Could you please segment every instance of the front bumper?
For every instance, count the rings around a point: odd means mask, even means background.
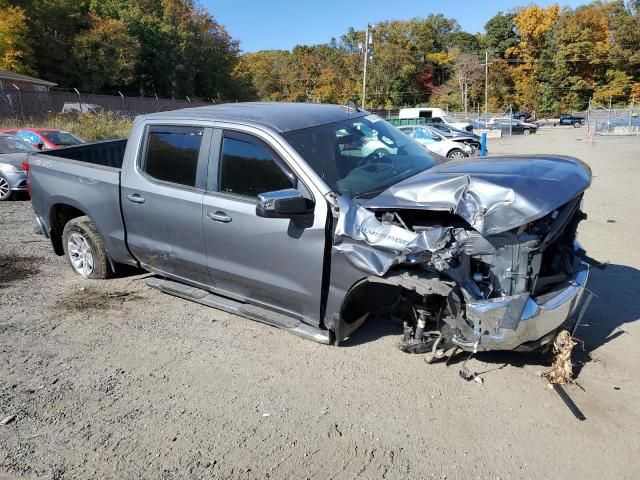
[[[3,173],[9,185],[10,190],[15,191],[27,191],[27,173],[23,171],[18,172],[13,172]]]
[[[488,300],[470,301],[466,303],[467,319],[473,323],[473,340],[464,340],[454,337],[452,342],[464,350],[531,350],[551,341],[556,330],[563,326],[570,329],[575,325],[579,305],[585,289],[589,273],[589,265],[576,256],[573,263],[573,279],[550,292],[534,298],[526,294]]]

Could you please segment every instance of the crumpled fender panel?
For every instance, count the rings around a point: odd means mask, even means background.
[[[355,266],[365,272],[377,275],[383,275],[394,265],[409,260],[412,255],[427,251],[432,253],[445,248],[456,234],[464,235],[464,230],[451,227],[435,227],[419,233],[408,230],[398,226],[384,224],[377,219],[374,213],[358,205],[347,197],[343,196],[338,198],[339,217],[336,224],[334,248],[343,254]]]

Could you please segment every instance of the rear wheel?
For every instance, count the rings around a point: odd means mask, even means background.
[[[459,149],[452,149],[447,155],[448,158],[453,159],[465,158],[467,156],[464,151],[463,151]]]
[[[0,201],[6,201],[10,199],[12,197],[13,193],[10,189],[9,183],[8,182],[6,178],[1,174],[0,175]]]
[[[74,272],[86,278],[95,279],[104,279],[110,277],[112,273],[110,268],[107,254],[102,241],[96,229],[94,224],[89,217],[83,216],[72,219],[65,225],[62,236],[64,252]]]
[[[526,117],[523,115],[519,117],[519,120],[524,121],[526,120]]]
[[[579,121],[575,121],[573,124],[574,128],[578,128],[581,127],[581,122]]]

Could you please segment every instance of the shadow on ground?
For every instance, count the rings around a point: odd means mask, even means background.
[[[587,290],[593,293],[593,297],[576,333],[576,338],[583,342],[584,348],[577,346],[574,351],[575,375],[578,376],[583,366],[590,361],[589,353],[627,333],[623,326],[640,319],[640,270],[624,265],[609,264],[605,270],[591,269]],[[478,353],[477,358],[484,362],[503,366],[486,369],[489,371],[509,365],[521,367],[525,365],[550,365],[551,355],[538,352],[524,353],[504,351]],[[369,342],[390,335],[400,338],[403,328],[397,323],[384,318],[371,318],[343,345],[353,346]],[[463,353],[450,360],[450,364],[462,363],[469,355]]]

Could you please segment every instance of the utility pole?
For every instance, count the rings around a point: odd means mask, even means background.
[[[373,26],[367,25],[365,34],[364,47],[364,65],[363,74],[362,93],[362,97],[361,104],[363,109],[367,108],[366,107],[366,90],[367,70],[369,54],[369,46],[372,42],[372,32]]]
[[[464,100],[465,116],[469,115],[468,114],[468,84],[466,79],[465,77],[464,90]]]
[[[489,65],[488,58],[488,51],[485,51],[485,63],[480,65],[486,66],[485,67],[485,107],[484,111],[486,115],[488,112],[488,68],[490,64]]]

